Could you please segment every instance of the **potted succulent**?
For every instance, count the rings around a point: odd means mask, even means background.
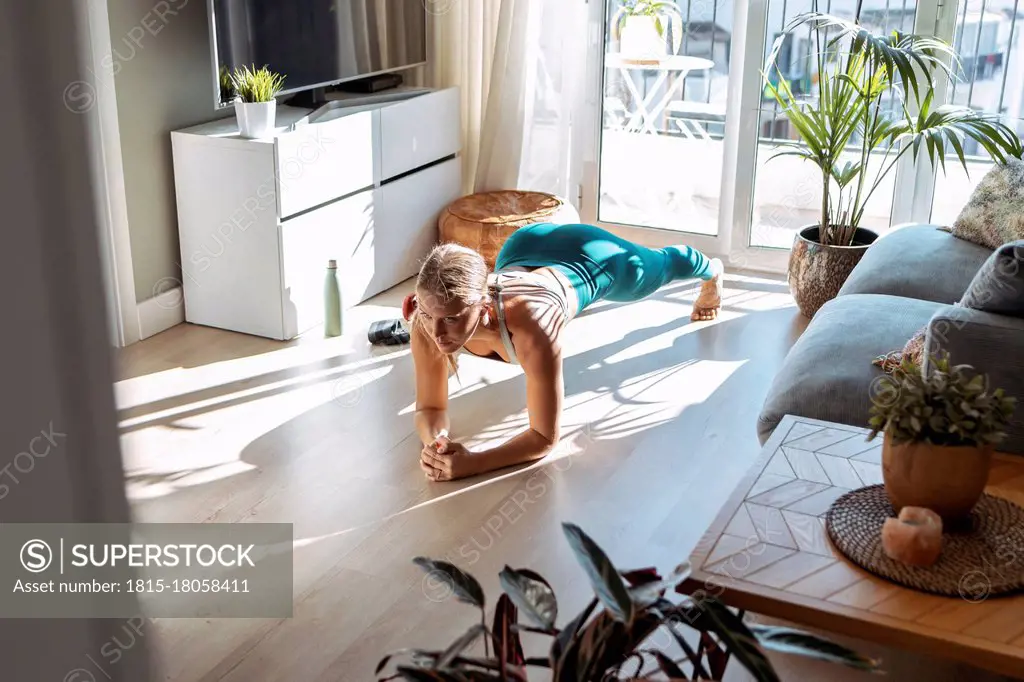
[[[1016,400],[1001,389],[989,390],[987,375],[975,373],[970,365],[951,366],[948,354],[932,359],[924,367],[907,358],[890,374],[879,378],[881,384],[873,393],[868,441],[883,433],[883,479],[886,492],[897,514],[903,506],[924,507],[936,512],[946,522],[954,522],[968,516],[984,491],[995,446],[1005,438],[1004,430],[1014,410]]]
[[[664,0],[623,0],[611,21],[612,37],[620,41],[620,52],[625,60],[640,63],[656,61],[666,56],[667,50],[666,31],[670,26],[673,43],[673,54],[677,53],[681,45],[683,18],[675,1]]]
[[[248,138],[263,138],[273,134],[276,123],[276,96],[283,88],[284,76],[271,71],[265,66],[258,69],[243,66],[234,70],[231,76],[231,86],[235,95],[235,110],[241,136]]]
[[[552,587],[542,576],[530,570],[505,567],[498,576],[503,592],[495,606],[492,629],[486,626],[486,601],[482,587],[473,576],[447,562],[417,557],[414,562],[448,588],[457,600],[480,609],[480,620],[441,652],[408,648],[383,658],[375,669],[378,676],[393,662],[395,671],[384,679],[425,680],[491,680],[497,682],[525,682],[542,678],[535,674],[527,675],[527,669],[547,669],[543,677],[552,681],[665,679],[672,680],[722,680],[728,660],[732,657],[759,681],[775,681],[779,679],[765,652],[771,650],[806,656],[869,671],[878,671],[878,662],[815,635],[785,627],[748,624],[740,616],[712,597],[687,596],[675,602],[664,595],[685,580],[689,568],[683,563],[666,579],[653,568],[619,572],[600,547],[575,524],[563,523],[562,528],[596,594],[584,609],[559,627],[559,605]],[[543,656],[531,656],[524,652],[521,631],[550,637],[550,646]],[[483,640],[483,656],[468,654],[467,649]],[[686,629],[697,635],[695,645],[682,636]],[[520,611],[530,622],[520,624]],[[669,642],[678,646],[678,653],[672,652]]]
[[[802,228],[795,237],[789,260],[789,285],[801,313],[811,318],[824,303],[835,297],[848,276],[878,235],[862,225],[865,207],[880,184],[907,153],[916,161],[926,152],[933,165],[937,162],[945,169],[947,143],[967,171],[962,140],[972,137],[998,163],[1024,155],[1024,147],[1014,131],[995,117],[963,106],[934,104],[936,74],[951,81],[959,59],[951,46],[936,37],[901,33],[875,34],[855,21],[813,11],[797,16],[775,42],[763,72],[764,87],[791,125],[797,140],[781,144],[777,156],[796,156],[816,164],[821,174],[821,209],[819,223]],[[797,97],[777,63],[787,35],[811,30],[817,38],[815,46],[817,93],[810,97]]]

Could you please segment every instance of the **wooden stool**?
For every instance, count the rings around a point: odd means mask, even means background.
[[[519,228],[526,225],[544,222],[560,224],[579,222],[579,215],[572,205],[556,196],[546,193],[533,191],[499,190],[468,195],[453,202],[442,211],[438,221],[439,235],[442,242],[454,242],[475,250],[483,256],[489,268],[494,269],[497,255],[508,237]]]

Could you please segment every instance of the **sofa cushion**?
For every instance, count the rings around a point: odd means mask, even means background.
[[[954,237],[949,232],[932,225],[908,225],[893,230],[883,235],[870,246],[839,292],[840,296],[852,294],[885,294],[950,304],[959,301],[979,268],[992,253],[990,249]],[[894,348],[901,348],[915,330],[911,330]]]
[[[964,295],[962,304],[966,307],[1017,317],[1024,317],[1024,239],[1004,244],[994,251],[977,272]]]
[[[941,308],[942,304],[910,298],[875,294],[849,294],[832,300],[822,307],[790,350],[768,393],[758,420],[758,435],[763,445],[786,413],[867,428],[870,415],[872,382],[885,374],[871,362],[876,356],[900,347]]]

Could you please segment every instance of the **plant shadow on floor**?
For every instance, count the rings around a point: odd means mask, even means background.
[[[756,410],[778,365],[806,323],[792,307],[754,312],[705,324],[689,321],[690,303],[681,297],[697,293],[692,283],[666,287],[650,297],[678,305],[678,314],[653,324],[639,322],[617,339],[566,357],[564,368],[567,406],[594,396],[612,399],[614,413],[585,424],[588,451],[623,437],[652,442],[679,432],[680,422],[706,424],[726,418],[714,414],[710,406],[722,404],[717,395],[724,392],[736,406],[736,420],[748,416],[725,436],[732,443],[746,443],[756,448],[755,425]],[[414,494],[392,498],[395,506],[366,505],[362,497],[330,495],[330,508],[321,508],[296,522],[297,537],[339,532],[380,520],[420,504],[539,464],[525,465],[457,481],[426,486],[417,463],[420,446],[411,432],[410,402],[415,397],[415,384],[410,357],[400,354],[389,362],[395,367],[385,377],[286,422],[247,444],[239,457],[250,471],[241,475],[254,483],[259,478],[275,482],[275,500],[266,500],[254,492],[251,502],[270,514],[287,514],[286,509],[303,511],[308,499],[316,499],[324,489],[356,477],[367,485],[414,490]],[[622,388],[645,377],[652,383],[695,362],[733,362],[739,365],[702,403],[690,405],[679,413],[631,426],[629,408],[647,405],[642,394]],[[496,382],[453,394],[449,409],[458,432],[481,432],[497,424],[502,428],[524,415],[526,381],[520,372]],[[206,500],[221,486],[225,498],[239,507],[236,517],[222,516],[228,522],[260,510],[245,508],[247,482],[228,479],[201,483],[172,492],[174,506],[190,507],[189,499]],[[627,356],[638,345],[678,331],[669,344],[649,353]],[[158,512],[167,499],[139,500],[138,505]],[[630,304],[606,305],[591,314],[603,316]],[[409,462],[396,474],[395,457]],[[271,511],[273,503],[282,503],[278,512]],[[265,520],[292,521],[287,516]]]

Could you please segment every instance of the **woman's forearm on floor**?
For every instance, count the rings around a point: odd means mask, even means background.
[[[553,450],[556,443],[535,430],[529,429],[499,446],[478,452],[477,456],[481,457],[483,471],[489,471],[532,461],[543,458]]]
[[[424,445],[428,445],[434,442],[439,435],[447,435],[450,430],[450,421],[446,410],[427,409],[419,410],[415,413],[415,424],[421,441]]]

